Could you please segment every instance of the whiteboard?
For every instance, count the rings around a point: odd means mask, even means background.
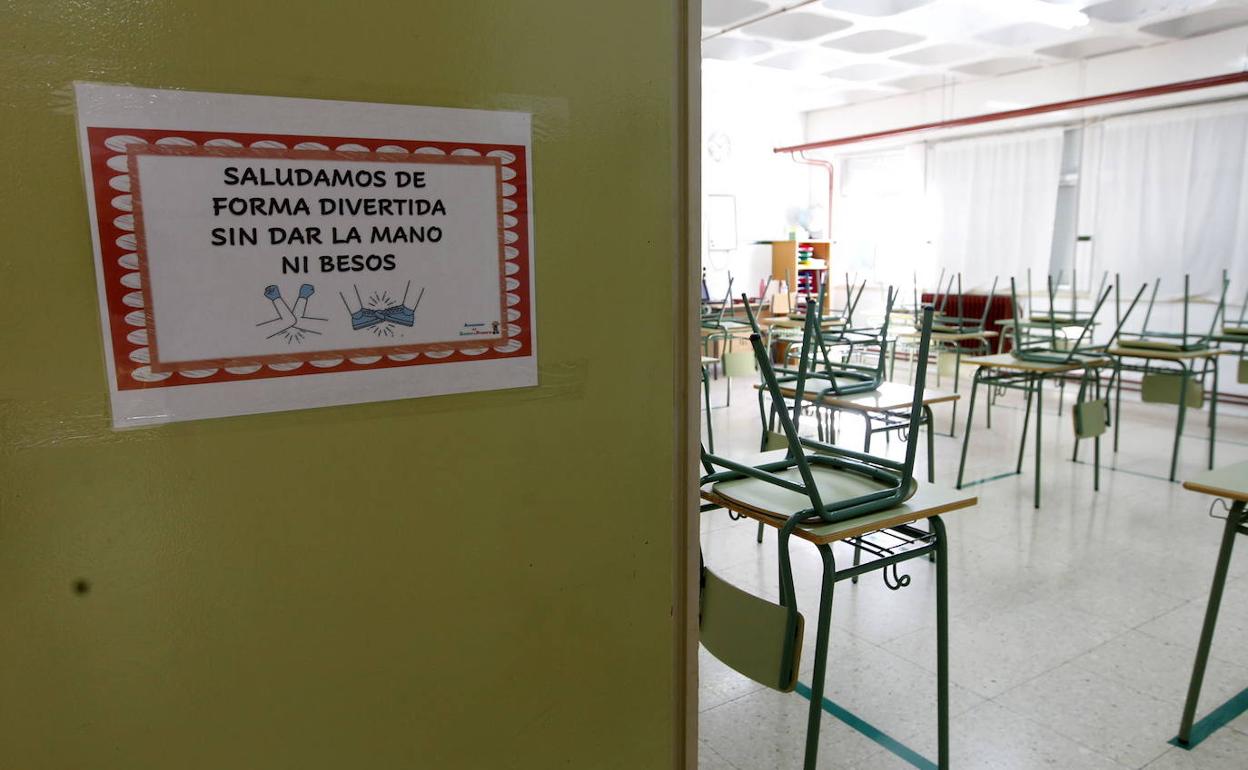
[[[707,196],[706,218],[707,224],[707,242],[709,250],[724,251],[737,249],[737,224],[735,196],[731,195],[714,194]]]

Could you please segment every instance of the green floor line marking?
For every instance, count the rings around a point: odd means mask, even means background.
[[[840,706],[826,697],[822,697],[821,708],[827,713],[863,735],[870,740],[911,765],[922,770],[937,770],[937,764],[929,760],[886,733]],[[808,686],[798,681],[795,691],[809,701],[812,694]]]
[[[965,487],[988,483],[994,481],[1003,479],[1008,477],[1021,475],[1021,473],[1016,471],[1017,472],[1007,472],[988,477],[970,481],[963,482],[961,486]]]
[[[1116,473],[1122,473],[1139,477],[1148,478],[1170,483],[1169,478],[1158,475],[1137,471],[1109,466],[1103,464],[1100,468],[1104,471],[1108,471]],[[1074,464],[1091,467],[1095,464],[1081,460],[1073,461]]]
[[[1182,744],[1176,736],[1169,741],[1170,744],[1186,750],[1190,750],[1198,745],[1214,732],[1248,710],[1248,689],[1245,689],[1195,723],[1192,727],[1189,744]]]

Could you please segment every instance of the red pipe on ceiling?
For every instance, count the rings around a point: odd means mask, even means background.
[[[932,130],[968,126],[1047,113],[1201,89],[1248,82],[1248,71],[1093,96],[1017,109],[934,122],[784,147],[774,148],[775,153],[795,153],[917,133]]]
[[[803,152],[791,153],[791,158],[798,163],[823,168],[826,172],[828,184],[827,227],[823,237],[831,241],[833,219],[832,208],[833,204],[835,183],[834,178],[834,165],[831,161],[807,158]]]

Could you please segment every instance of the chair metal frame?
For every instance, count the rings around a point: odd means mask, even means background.
[[[1229,286],[1227,271],[1223,270],[1219,303],[1215,311],[1208,330],[1204,335],[1189,333],[1190,287],[1190,274],[1184,275],[1184,294],[1181,332],[1149,330],[1148,325],[1160,284],[1160,278],[1156,278],[1141,330],[1127,335],[1135,339],[1123,341],[1123,346],[1146,349],[1189,351],[1205,350],[1209,348],[1218,328],[1220,318],[1224,320],[1227,293]],[[1171,339],[1179,341],[1171,344],[1163,341]]]
[[[907,499],[913,483],[915,441],[908,446],[905,461],[900,463],[799,437],[801,399],[796,399],[791,416],[788,410],[780,410],[780,421],[787,445],[786,458],[752,467],[702,450],[701,461],[706,472],[699,485],[751,477],[806,496],[811,505],[788,515],[778,529],[779,585],[780,603],[787,610],[785,638],[789,638],[802,620],[798,612],[789,547],[793,533],[800,524],[840,522],[896,507]],[[816,543],[823,565],[814,666],[810,686],[804,768],[812,770],[816,767],[830,632],[833,584],[876,570],[883,570],[886,583],[895,590],[909,584],[909,576],[897,574],[898,563],[926,556],[936,561],[938,768],[946,770],[949,766],[947,546],[945,527],[939,516],[930,516],[930,532],[905,523],[873,534],[888,534],[896,544],[885,546],[866,540],[867,534],[852,538],[857,549],[865,549],[877,558],[838,571],[830,543]],[[889,484],[883,490],[840,501],[823,501],[811,469],[815,467],[827,467],[863,475]],[[777,403],[783,403],[775,371],[747,301],[747,312],[755,329],[750,339],[767,388]],[[917,376],[915,400],[911,409],[912,431],[919,421],[933,309],[926,307],[920,348],[924,354]],[[798,662],[793,645],[784,647],[779,684]],[[800,483],[776,475],[777,471],[797,469]],[[814,334],[814,316],[809,316],[803,330],[807,342]],[[797,373],[804,383],[806,361],[804,357]],[[702,511],[721,507],[715,503],[707,503]]]
[[[786,383],[796,381],[804,366],[809,367],[817,355],[819,369],[812,373],[807,369],[809,378],[829,381],[829,386],[821,391],[820,395],[834,395],[841,396],[873,391],[887,379],[886,370],[890,316],[898,292],[889,286],[883,320],[881,327],[844,328],[828,334],[819,324],[813,324],[813,334],[808,331],[812,325],[808,316],[797,356],[799,363],[797,370],[781,366],[779,380]],[[854,347],[878,346],[879,354],[875,366],[855,364],[850,361],[833,362],[830,349],[848,346],[848,357],[852,357]],[[837,378],[852,380],[852,384],[844,385],[838,383]],[[752,316],[747,306],[747,315]],[[786,356],[791,355],[791,347]]]

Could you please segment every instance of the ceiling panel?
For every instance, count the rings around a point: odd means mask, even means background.
[[[753,58],[773,50],[775,45],[764,41],[744,38],[720,37],[705,41],[702,45],[702,57],[726,60],[743,60]]]
[[[1132,48],[1138,46],[1139,42],[1117,37],[1098,37],[1079,40],[1039,49],[1035,52],[1043,55],[1068,59],[1086,59]]]
[[[973,75],[986,76],[997,76],[1034,68],[1040,65],[1040,61],[1031,57],[1001,57],[958,66],[953,69],[959,72]]]
[[[1061,38],[1066,38],[1070,37],[1070,31],[1063,28],[1035,22],[1026,22],[999,28],[978,35],[978,39],[988,42],[1009,47],[1027,47],[1047,44]]]
[[[750,24],[742,29],[748,35],[784,41],[803,41],[816,39],[850,27],[851,22],[831,17],[809,13],[787,13],[766,18]]]
[[[830,10],[871,17],[884,17],[896,15],[929,4],[935,0],[823,0],[823,6]]]
[[[891,51],[923,41],[924,37],[918,34],[894,31],[885,29],[878,29],[854,33],[846,36],[838,37],[823,43],[824,46],[856,53],[870,54]]]
[[[985,55],[990,50],[982,46],[968,45],[956,43],[945,43],[929,46],[890,57],[896,60],[914,64],[929,65],[944,64],[957,61],[963,61]]]
[[[950,74],[932,73],[922,73],[886,81],[882,84],[909,91],[917,91],[940,87],[956,80]]]
[[[766,83],[768,94],[798,94],[804,109],[846,102],[850,83],[864,85],[851,96],[855,101],[873,95],[938,88],[947,83],[996,76],[1100,56],[1240,26],[1248,27],[1248,0],[821,0],[799,4],[796,0],[703,0],[703,55],[737,79]]]
[[[1248,8],[1240,7],[1226,7],[1212,9],[1145,26],[1140,31],[1169,38],[1188,38],[1248,24]]]
[[[770,6],[765,2],[758,0],[702,0],[702,27],[718,28],[730,26],[755,17],[770,10]]]
[[[862,62],[833,70],[825,73],[829,78],[859,81],[872,81],[895,78],[911,72],[911,69],[894,63],[886,62]]]
[[[819,48],[792,50],[757,61],[762,66],[811,72],[821,72],[830,68],[845,65],[845,57],[834,52]]]
[[[1127,23],[1138,22],[1163,13],[1189,13],[1200,8],[1212,5],[1215,0],[1107,0],[1103,2],[1097,2],[1083,9],[1084,13],[1094,19],[1114,23]]]

